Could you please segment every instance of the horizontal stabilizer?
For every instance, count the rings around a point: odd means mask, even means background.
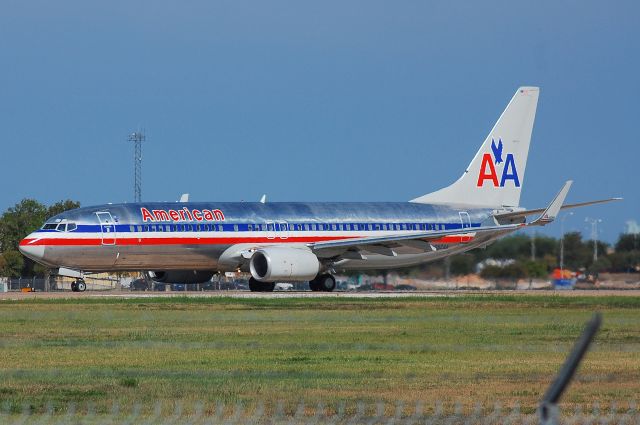
[[[512,223],[519,222],[526,217],[532,215],[540,214],[544,212],[545,208],[538,208],[540,209],[535,209],[511,212],[501,213],[495,214],[494,217],[501,223]],[[624,199],[620,197],[591,201],[578,203],[564,205],[560,208],[561,210],[577,208],[623,200]]]

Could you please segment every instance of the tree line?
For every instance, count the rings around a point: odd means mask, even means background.
[[[7,209],[0,217],[0,276],[9,277],[21,277],[43,276],[45,271],[44,267],[22,255],[18,250],[20,241],[26,236],[40,227],[49,218],[68,210],[78,208],[81,203],[70,200],[65,200],[47,206],[33,199],[24,199],[14,206]]]
[[[486,278],[547,278],[560,264],[561,239],[547,236],[519,234],[501,239],[484,249],[477,249],[465,254],[455,256],[450,259],[450,274],[455,275],[464,275],[476,272],[477,265],[489,259],[504,260],[512,260],[499,265],[485,265],[480,274]],[[612,245],[602,241],[584,240],[580,232],[569,232],[564,235],[564,269],[596,276],[601,272],[624,273],[640,273],[640,234],[621,234],[616,242]],[[594,261],[594,244],[597,244],[598,259]]]

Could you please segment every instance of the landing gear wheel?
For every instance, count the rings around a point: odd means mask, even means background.
[[[309,286],[311,290],[317,292],[321,291],[326,292],[332,292],[336,286],[336,282],[334,277],[330,274],[323,274],[316,277],[316,278],[309,282]]]
[[[71,288],[72,292],[78,292],[78,289],[77,284],[75,281],[71,283]]]
[[[259,292],[261,288],[260,286],[260,282],[259,282],[255,279],[252,276],[249,280],[249,287],[250,291],[255,292]]]
[[[321,291],[319,284],[316,279],[309,281],[309,286],[310,290],[316,292]]]
[[[274,291],[275,285],[275,283],[261,282],[258,281],[252,277],[249,280],[249,287],[250,291],[255,292],[270,292]]]
[[[316,279],[320,291],[328,292],[332,292],[335,288],[336,286],[336,282],[334,277],[330,274],[325,274],[318,276]]]
[[[84,280],[82,279],[78,279],[76,282],[76,287],[78,292],[84,292],[86,289],[86,284]]]

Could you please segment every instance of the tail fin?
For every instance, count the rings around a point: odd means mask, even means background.
[[[517,91],[498,120],[462,176],[450,186],[412,200],[411,203],[455,204],[494,208],[519,206],[520,197],[539,94],[539,87],[521,87]]]

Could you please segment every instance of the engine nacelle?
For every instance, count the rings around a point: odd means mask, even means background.
[[[252,256],[250,262],[250,271],[253,278],[261,282],[309,281],[315,278],[320,270],[320,263],[316,255],[307,249],[297,248],[273,247],[268,247],[257,250]]]
[[[184,270],[178,270],[174,271],[148,271],[149,277],[155,282],[171,284],[174,283],[193,284],[204,283],[210,280],[215,272],[211,271]]]

